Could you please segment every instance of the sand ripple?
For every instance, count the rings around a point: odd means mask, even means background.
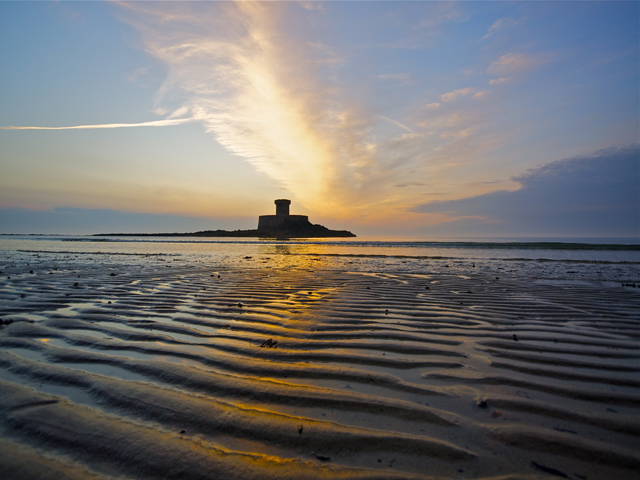
[[[213,271],[202,266],[161,271],[146,268],[143,263],[105,272],[90,263],[82,271],[16,275],[1,283],[0,340],[0,460],[11,478],[434,478],[547,478],[552,475],[576,479],[637,478],[640,472],[640,298],[635,291],[595,284],[553,285],[506,278],[475,276],[366,274],[330,271],[255,269],[248,271]]]

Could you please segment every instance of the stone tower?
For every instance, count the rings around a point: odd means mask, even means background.
[[[280,231],[300,227],[305,227],[310,225],[307,216],[299,215],[290,215],[289,210],[291,201],[287,199],[275,199],[276,211],[276,215],[263,215],[259,217],[258,231],[263,232],[269,232],[277,234]]]
[[[274,202],[276,206],[276,215],[280,216],[281,215],[289,215],[289,207],[291,203],[291,201],[287,199],[278,199]]]

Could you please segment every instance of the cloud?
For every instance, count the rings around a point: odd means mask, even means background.
[[[489,73],[493,75],[504,76],[521,73],[532,69],[548,61],[546,56],[541,54],[537,55],[532,55],[524,53],[510,53],[502,56],[491,64],[486,70]]]
[[[313,2],[298,2],[300,6],[306,10],[312,11],[315,10],[323,10],[324,7],[321,1],[315,1]]]
[[[469,95],[475,92],[477,90],[474,88],[465,88],[461,89],[446,93],[440,95],[441,100],[444,102],[449,102],[454,100],[460,97]]]
[[[29,126],[8,126],[0,127],[3,130],[63,130],[86,129],[106,129],[121,128],[144,127],[156,127],[173,126],[196,121],[196,118],[174,119],[169,118],[169,119],[137,123],[118,123],[108,124],[88,125],[53,127]]]
[[[313,12],[301,16],[297,4],[287,2],[135,2],[122,5],[124,19],[139,31],[145,50],[168,66],[168,74],[157,94],[157,111],[172,111],[180,109],[183,114],[196,119],[229,151],[243,158],[259,171],[278,181],[295,201],[316,212],[339,216],[357,216],[362,211],[389,207],[392,201],[379,195],[381,191],[405,179],[408,173],[424,163],[424,143],[403,118],[393,119],[361,103],[340,76],[343,60],[329,49],[317,47],[324,44],[321,37],[314,37],[313,29],[291,28],[291,17],[304,22]],[[382,79],[405,80],[410,78],[407,73],[381,75]],[[393,201],[400,205],[403,199],[397,197]]]
[[[473,128],[467,128],[469,129],[465,129],[456,131],[451,131],[443,132],[440,136],[440,138],[445,139],[451,139],[458,140],[463,139],[469,136],[473,132]]]
[[[425,186],[428,184],[421,182],[405,182],[407,183],[402,183],[394,185],[394,187],[399,188],[404,188],[412,186]]]
[[[228,150],[244,158],[258,170],[277,180],[296,198],[310,207],[331,208],[328,204],[340,201],[330,193],[358,167],[342,175],[340,171],[348,162],[363,165],[370,163],[370,153],[366,148],[364,137],[375,117],[364,118],[354,106],[345,106],[318,72],[326,65],[326,52],[319,50],[316,43],[293,38],[287,34],[287,15],[296,5],[250,2],[206,2],[201,4],[130,4],[125,7],[130,15],[126,19],[141,32],[146,50],[169,66],[169,73],[157,96],[158,104],[170,103],[179,97],[181,104]]]
[[[383,115],[379,115],[380,118],[407,131],[411,133],[415,133],[414,131],[405,125],[397,121]]]
[[[511,81],[511,78],[509,77],[500,77],[502,78],[495,79],[491,79],[489,82],[490,85],[495,85],[505,83],[507,83]]]
[[[473,217],[484,219],[484,225],[474,222],[479,233],[549,235],[638,236],[640,229],[640,167],[639,163],[640,151],[638,145],[596,151],[592,154],[556,161],[525,172],[511,179],[520,184],[520,189],[515,191],[498,191],[478,196],[448,201],[437,201],[416,206],[410,210],[417,213],[444,213],[453,218]]]
[[[440,107],[441,104],[439,103],[431,103],[426,105],[426,108],[431,109],[435,109],[439,107]]]
[[[519,25],[521,22],[517,20],[509,18],[500,18],[490,27],[487,32],[480,40],[481,42],[494,34],[499,30],[508,26],[512,26]]]

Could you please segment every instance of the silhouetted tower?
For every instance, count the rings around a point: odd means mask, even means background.
[[[276,211],[276,215],[265,215],[259,216],[258,230],[262,232],[269,232],[277,234],[280,231],[290,229],[294,227],[305,227],[309,225],[308,216],[298,215],[290,215],[289,210],[291,201],[287,199],[275,199]]]
[[[276,201],[275,199],[276,209],[276,215],[280,216],[281,215],[289,215],[289,209],[291,202],[290,200],[286,199],[277,199]]]

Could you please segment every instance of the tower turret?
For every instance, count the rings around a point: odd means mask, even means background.
[[[276,201],[275,199],[276,209],[276,215],[280,216],[281,215],[289,215],[289,209],[291,202],[290,200],[286,199],[277,199]]]

